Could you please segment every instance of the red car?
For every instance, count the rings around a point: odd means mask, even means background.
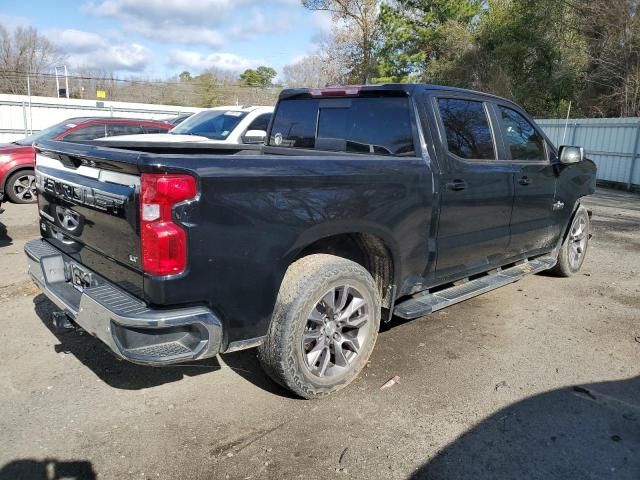
[[[35,153],[32,144],[37,141],[48,139],[53,140],[76,141],[90,140],[110,136],[127,135],[151,133],[165,133],[174,126],[164,121],[125,118],[103,117],[80,117],[69,119],[45,129],[23,139],[7,144],[0,144],[0,202],[8,200],[14,203],[32,203],[36,202],[34,166]]]

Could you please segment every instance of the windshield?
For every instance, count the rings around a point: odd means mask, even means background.
[[[243,118],[247,115],[245,112],[232,110],[211,110],[198,113],[190,117],[171,130],[172,134],[198,135],[217,140],[225,140]]]
[[[72,121],[66,119],[66,121],[59,123],[19,140],[12,142],[17,145],[26,146],[31,145],[35,142],[41,140],[48,140],[53,138],[63,133],[67,130],[76,126]]]

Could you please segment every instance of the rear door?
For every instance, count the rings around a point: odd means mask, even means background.
[[[505,161],[511,163],[516,169],[514,181],[515,196],[511,224],[511,238],[508,249],[509,255],[514,256],[536,255],[552,249],[560,233],[560,223],[554,209],[557,173],[549,158],[549,150],[544,137],[532,121],[527,118],[524,113],[510,105],[497,103],[495,107],[499,125],[505,144]]]
[[[140,262],[140,244],[137,201],[140,181],[137,165],[138,153],[121,150],[111,150],[117,153],[117,159],[107,160],[108,149],[102,149],[99,160],[93,159],[91,153],[96,148],[79,144],[55,142],[40,142],[36,156],[36,174],[39,198],[41,236],[79,263],[139,296],[143,295],[143,278]]]
[[[499,131],[489,105],[482,97],[468,96],[447,92],[432,99],[432,105],[436,112],[441,142],[443,164],[439,182],[441,197],[441,206],[438,226],[436,278],[441,281],[448,281],[484,271],[500,265],[508,257],[506,252],[510,236],[510,221],[514,192],[513,181],[514,167],[499,161],[502,146],[497,135]]]

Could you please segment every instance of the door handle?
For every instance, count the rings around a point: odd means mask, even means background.
[[[447,188],[450,190],[455,191],[461,191],[466,189],[467,185],[466,181],[460,180],[455,180],[447,184]]]
[[[524,176],[520,178],[518,182],[521,185],[526,186],[530,184],[530,179],[526,176]]]

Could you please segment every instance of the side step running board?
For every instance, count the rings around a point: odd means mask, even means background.
[[[426,315],[451,305],[482,294],[517,281],[527,275],[537,273],[552,268],[556,263],[556,258],[548,256],[549,257],[540,257],[506,269],[491,273],[479,278],[433,293],[426,292],[420,293],[396,305],[393,314],[405,319],[411,319]]]

